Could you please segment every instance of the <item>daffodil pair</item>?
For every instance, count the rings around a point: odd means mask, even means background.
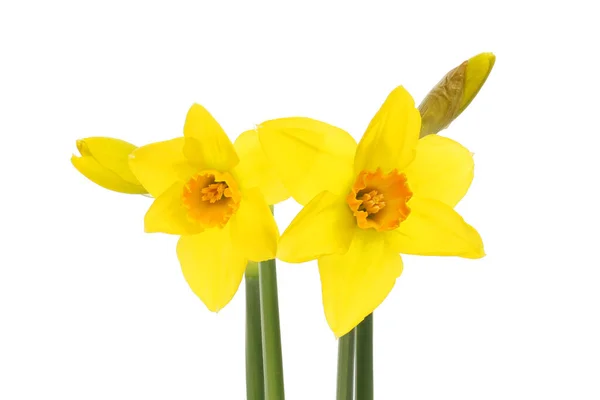
[[[155,199],[145,217],[145,231],[180,235],[177,252],[184,276],[192,289],[210,310],[217,311],[229,302],[237,290],[248,261],[258,262],[277,257],[284,261],[297,263],[318,259],[325,317],[336,336],[342,336],[353,328],[385,299],[404,267],[399,253],[476,258],[484,256],[482,238],[452,209],[467,191],[472,180],[474,166],[472,154],[458,143],[438,135],[429,135],[447,127],[467,106],[485,81],[494,63],[494,56],[483,52],[448,73],[416,109],[412,98],[402,86],[393,90],[371,122],[359,143],[343,130],[310,118],[284,118],[264,122],[255,129],[242,133],[233,144],[216,120],[200,105],[194,104],[187,114],[182,137],[137,148],[118,139],[91,138],[77,143],[82,157],[73,157],[72,162],[86,177],[109,189],[128,193],[151,194]],[[269,207],[290,196],[305,206],[278,241],[279,234]]]
[[[401,254],[478,258],[485,255],[480,235],[453,210],[473,180],[474,164],[472,154],[455,141],[434,134],[445,128],[467,107],[482,86],[494,65],[495,56],[483,52],[450,71],[428,94],[417,109],[411,95],[402,87],[397,87],[388,96],[358,143],[344,130],[310,118],[284,118],[267,121],[241,134],[233,144],[215,119],[201,106],[195,103],[188,112],[181,137],[140,147],[113,138],[90,138],[76,142],[81,156],[73,156],[71,162],[82,174],[106,189],[132,194],[143,194],[155,198],[144,219],[145,231],[178,235],[177,254],[186,281],[210,311],[217,311],[227,305],[236,292],[246,271],[246,345],[247,395],[249,399],[283,398],[284,391],[274,257],[294,264],[318,259],[326,321],[339,340],[338,379],[338,399],[373,399],[372,318],[368,317],[385,300],[403,269]],[[270,206],[291,197],[304,206],[280,238]]]
[[[106,165],[117,179],[100,179],[104,186],[134,193],[150,193],[155,199],[145,217],[145,231],[180,235],[177,252],[184,276],[191,288],[211,311],[217,311],[225,306],[237,291],[248,261],[259,262],[277,257],[284,261],[297,263],[318,259],[325,316],[336,337],[350,331],[385,299],[404,267],[399,253],[477,258],[484,255],[481,237],[452,209],[467,191],[472,180],[474,167],[472,154],[455,141],[438,135],[430,135],[420,139],[421,118],[412,98],[404,88],[398,86],[388,97],[369,125],[359,144],[347,132],[326,123],[307,118],[285,118],[268,121],[240,135],[234,145],[206,108],[196,104],[191,107],[185,120],[183,137],[139,147],[120,141],[103,142],[93,138],[77,144],[83,157],[72,159],[75,165]],[[278,242],[279,234],[269,206],[285,199],[290,195],[305,207],[292,222]],[[114,154],[128,154],[128,169],[122,158]]]

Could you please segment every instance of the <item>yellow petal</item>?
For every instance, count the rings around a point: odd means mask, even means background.
[[[459,114],[467,107],[477,94],[487,79],[495,63],[495,55],[492,53],[482,53],[467,60],[467,65],[465,73],[465,80],[463,93],[459,109]]]
[[[474,163],[472,153],[455,141],[438,135],[429,135],[419,140],[414,161],[404,170],[407,176],[407,181],[410,188],[417,197],[438,200],[452,207],[456,205],[466,193],[473,179]]]
[[[177,182],[165,191],[157,198],[154,201],[145,216],[144,223],[146,232],[151,233],[160,232],[169,234],[184,235],[190,235],[202,232],[202,225],[188,219],[188,209],[183,205],[182,200],[184,182]]]
[[[232,241],[237,251],[244,255],[247,259],[257,262],[275,258],[277,249],[277,244],[279,232],[271,211],[263,196],[257,188],[243,191],[243,197],[239,208],[229,223],[231,226]]]
[[[399,86],[391,92],[371,122],[358,145],[354,164],[355,175],[364,170],[369,170],[373,171],[380,167],[385,174],[395,168],[401,170],[413,160],[420,130],[420,114],[414,105],[414,101],[411,96],[403,87]]]
[[[153,143],[136,149],[130,156],[129,165],[134,174],[149,192],[155,197],[159,196],[177,181],[186,181],[196,170],[187,160],[183,154],[184,137]]]
[[[281,237],[277,257],[286,262],[298,263],[316,259],[322,256],[337,253],[343,253],[347,251],[355,233],[356,223],[352,213],[345,200],[345,196],[340,196],[324,191],[307,204],[294,219]]]
[[[266,155],[294,199],[301,204],[306,204],[315,196],[325,190],[329,191],[335,194],[345,194],[352,182],[353,174],[352,165],[356,144],[353,138],[346,132],[334,126],[313,119],[297,117],[292,117],[266,121],[258,127],[259,138]]]
[[[465,258],[480,258],[485,256],[482,239],[476,230],[464,221],[462,217],[449,206],[439,201],[428,199],[422,199],[415,196],[407,203],[411,210],[407,219],[401,223],[399,228],[388,235],[389,244],[397,251],[406,254],[433,256],[457,256]]]
[[[324,256],[319,259],[319,270],[321,279],[324,310],[327,321],[334,334],[339,337],[349,332],[380,305],[392,289],[403,268],[401,257],[387,246],[383,236],[372,230],[364,230],[358,229],[347,253],[340,255],[334,255]]]
[[[143,194],[148,193],[143,186],[133,184],[125,180],[115,173],[100,165],[93,157],[89,156],[78,157],[73,154],[71,161],[74,167],[87,178],[93,182],[107,189],[122,193],[133,194]]]
[[[245,270],[247,261],[245,257],[232,245],[229,228],[227,226],[223,228],[211,228],[197,235],[183,236],[178,240],[177,253],[182,269],[185,278],[193,292],[200,298],[209,310],[217,312],[228,304],[235,294],[238,288]]]
[[[268,160],[262,148],[258,138],[258,132],[255,130],[250,130],[241,134],[234,143],[234,145],[240,160],[234,171],[235,176],[238,183],[242,188],[249,188],[258,187],[262,192],[267,203],[272,205],[282,201],[290,197],[289,193],[278,176],[275,169]]]
[[[184,127],[184,134],[185,138],[184,153],[187,158],[202,169],[214,169],[225,172],[231,170],[234,166],[238,164],[239,160],[234,147],[230,140],[219,124],[205,108],[198,104],[194,104],[188,112]]]
[[[128,164],[129,155],[136,149],[135,145],[119,139],[104,137],[91,137],[77,141],[77,148],[83,156],[91,156],[102,166],[113,172],[129,183],[136,185],[140,185],[140,183],[131,171]]]

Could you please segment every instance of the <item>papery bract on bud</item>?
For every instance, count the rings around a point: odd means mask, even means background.
[[[71,160],[74,167],[82,174],[95,183],[107,189],[118,192],[130,194],[144,194],[149,193],[139,182],[129,168],[129,156],[137,147],[134,145],[119,139],[106,137],[91,137],[85,139],[77,140],[76,145],[81,156],[72,155]]]
[[[495,63],[495,56],[491,53],[482,53],[464,62],[457,67],[448,72],[428,94],[420,104],[419,109],[422,119],[420,137],[437,133],[444,129],[466,109],[484,84]]]

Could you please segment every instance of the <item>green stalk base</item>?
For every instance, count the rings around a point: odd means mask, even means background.
[[[356,400],[373,400],[374,396],[373,373],[373,314],[370,314],[356,327]]]
[[[246,362],[246,386],[247,400],[265,400],[264,387],[263,358],[260,295],[260,289],[257,263],[249,262],[246,271],[245,277],[246,299],[246,330],[245,334]]]
[[[355,359],[355,328],[351,331],[338,339],[338,345],[337,386],[336,400],[353,400],[354,387]]]
[[[261,306],[262,330],[262,344],[264,368],[264,376],[265,400],[284,400],[284,387],[282,355],[278,301],[276,269],[275,260],[268,260],[259,263],[260,296]]]

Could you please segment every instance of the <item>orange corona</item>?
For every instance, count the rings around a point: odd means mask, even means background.
[[[232,216],[239,208],[241,197],[238,186],[231,174],[210,170],[205,170],[193,176],[186,184],[183,189],[182,200],[183,205],[188,209],[188,220],[201,224],[204,228],[221,227],[225,226]]]
[[[407,183],[406,174],[400,173],[395,169],[385,175],[380,168],[373,172],[361,171],[347,197],[347,202],[355,217],[359,227],[363,229],[373,228],[379,231],[386,231],[398,228],[401,222],[405,220],[411,212],[407,204],[412,195]]]

